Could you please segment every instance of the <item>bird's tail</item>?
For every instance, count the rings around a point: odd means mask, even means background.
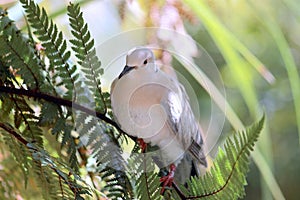
[[[207,171],[209,171],[213,163],[212,159],[208,154],[206,157],[206,166],[202,164],[204,163],[197,161],[199,160],[193,159],[191,171],[191,176],[200,176],[204,175]]]
[[[192,176],[201,176],[206,173],[207,169],[208,171],[212,164],[212,160],[208,155],[207,158],[207,167],[206,167],[196,159],[193,158],[190,154],[186,154],[180,162],[176,168],[175,179],[175,181],[180,183],[183,184]]]

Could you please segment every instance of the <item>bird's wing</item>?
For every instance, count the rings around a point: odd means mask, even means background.
[[[204,152],[204,147],[203,140],[199,125],[193,114],[189,101],[188,97],[184,88],[179,82],[178,85],[178,91],[170,91],[165,94],[161,101],[161,104],[165,111],[167,116],[167,121],[169,126],[176,135],[179,141],[182,142],[183,147],[188,150],[191,155],[199,162],[203,165],[207,167],[207,164]]]

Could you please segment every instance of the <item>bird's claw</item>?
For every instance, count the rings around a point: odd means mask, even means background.
[[[161,194],[163,194],[165,190],[165,187],[171,187],[173,183],[175,170],[176,168],[174,164],[171,164],[170,166],[170,170],[168,174],[169,175],[164,176],[160,178],[160,181],[162,184]]]
[[[147,143],[145,143],[143,139],[139,138],[138,137],[137,141],[141,149],[141,152],[144,153],[146,149],[147,145]]]

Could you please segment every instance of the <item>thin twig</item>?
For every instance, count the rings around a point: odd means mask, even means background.
[[[184,194],[180,189],[177,184],[173,181],[172,185],[175,190],[181,199],[182,200],[186,200],[186,196]]]

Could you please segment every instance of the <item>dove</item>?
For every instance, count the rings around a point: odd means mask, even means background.
[[[190,157],[193,162],[193,167],[202,166],[207,167],[207,162],[204,150],[204,143],[201,131],[190,105],[188,96],[183,85],[178,81],[177,77],[160,69],[155,63],[155,58],[153,53],[149,48],[143,47],[136,47],[127,52],[126,59],[126,64],[119,76],[114,80],[111,86],[111,104],[114,117],[119,126],[128,134],[134,137],[137,137],[143,152],[147,143],[158,147],[164,164],[169,165],[169,173],[160,179],[162,183],[162,194],[167,186],[172,187],[176,168],[186,156]]]

